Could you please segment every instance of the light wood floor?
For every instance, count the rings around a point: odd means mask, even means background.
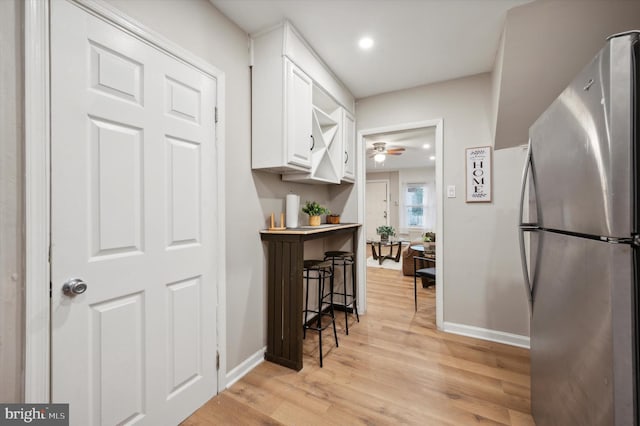
[[[330,328],[325,331],[323,345],[325,351],[324,368],[319,368],[316,332],[308,332],[304,345],[304,369],[298,372],[267,362],[261,364],[233,386],[212,399],[184,422],[184,426],[219,425],[396,425],[401,424],[424,425],[464,425],[479,424],[534,425],[530,414],[529,361],[528,350],[440,332],[435,329],[435,293],[432,286],[425,290],[419,286],[418,313],[413,312],[413,279],[393,270],[368,268],[368,314],[360,317],[360,324],[350,317],[350,336],[344,335],[344,315],[338,315],[338,331],[339,347],[335,347]]]

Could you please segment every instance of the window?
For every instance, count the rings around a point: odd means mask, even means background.
[[[404,208],[405,227],[414,228],[426,228],[427,224],[427,216],[426,212],[427,208],[427,188],[426,183],[406,183],[404,191]]]
[[[423,232],[434,230],[436,225],[436,195],[434,182],[409,182],[402,183],[402,193],[400,199],[401,203],[400,212],[400,228],[407,232],[411,229],[415,230],[419,229]]]

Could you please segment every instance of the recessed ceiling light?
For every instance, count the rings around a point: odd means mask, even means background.
[[[424,144],[423,147],[424,149],[428,149],[430,148],[430,144],[426,143],[428,144]]]
[[[434,156],[430,156],[429,158],[430,160],[434,160],[437,158]]]
[[[369,37],[364,37],[360,39],[358,43],[360,48],[363,49],[369,49],[373,47],[374,43],[373,39]]]

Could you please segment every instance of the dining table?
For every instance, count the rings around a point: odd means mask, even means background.
[[[378,261],[379,265],[383,264],[384,260],[389,259],[399,262],[403,246],[403,244],[408,243],[407,241],[399,239],[391,239],[385,240],[381,239],[375,240],[367,240],[367,243],[371,245],[373,259]],[[383,255],[382,251],[383,247],[388,249],[388,253]],[[394,246],[397,250],[394,256]]]

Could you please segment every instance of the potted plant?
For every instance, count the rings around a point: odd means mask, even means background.
[[[340,224],[340,215],[338,214],[328,214],[327,217],[327,223],[332,224]]]
[[[322,206],[315,201],[306,201],[304,206],[301,211],[309,215],[309,225],[314,226],[319,226],[321,221],[319,217],[323,214],[329,214],[330,210]]]
[[[391,236],[395,236],[395,229],[391,226],[386,225],[382,225],[382,226],[377,227],[376,232],[380,237],[382,241],[388,241],[389,237]]]
[[[423,244],[425,251],[425,253],[433,253],[435,250],[435,246],[436,236],[434,232],[428,232],[424,234],[423,240]]]

